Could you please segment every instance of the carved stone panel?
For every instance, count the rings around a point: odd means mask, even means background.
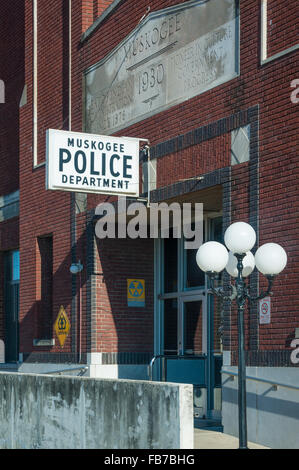
[[[110,134],[215,87],[233,78],[238,75],[239,37],[238,9],[236,0],[208,0],[206,1],[189,1],[151,14],[128,36],[102,60],[85,71],[85,131],[97,134]]]

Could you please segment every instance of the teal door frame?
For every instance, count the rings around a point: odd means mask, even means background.
[[[155,310],[154,321],[154,355],[163,355],[164,351],[164,301],[168,299],[177,299],[178,303],[178,319],[182,321],[184,316],[183,311],[184,304],[189,301],[203,301],[203,329],[205,336],[203,352],[205,357],[205,384],[207,388],[207,405],[208,415],[214,408],[215,367],[214,342],[214,300],[213,295],[209,294],[209,289],[207,276],[205,276],[205,285],[193,288],[185,288],[186,272],[186,250],[183,249],[184,239],[178,239],[177,248],[178,270],[178,287],[177,292],[164,293],[164,248],[163,239],[155,239],[155,297],[154,306]],[[213,220],[219,218],[220,214],[216,214],[211,217],[205,217],[205,232],[204,236],[205,240],[213,239],[214,224]],[[162,380],[162,370],[161,361],[156,361],[156,366],[154,376],[157,380]],[[178,335],[182,337],[183,324],[180,324]]]
[[[4,253],[4,298],[5,320],[5,362],[18,362],[19,352],[19,276],[19,251],[17,250]]]

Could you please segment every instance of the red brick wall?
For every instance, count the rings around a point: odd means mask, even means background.
[[[37,79],[38,83],[37,87],[38,91],[38,151],[37,164],[45,162],[46,156],[45,152],[46,132],[48,128],[68,129],[68,17],[68,6],[66,0],[56,0],[54,4],[50,2],[42,5],[38,3],[37,12],[38,18],[37,39],[38,43],[37,50]]]
[[[297,78],[298,54],[294,53],[260,67],[259,19],[259,3],[253,0],[240,4],[241,34],[240,59],[240,76],[216,88],[120,131],[118,135],[147,137],[153,145],[257,104],[260,111],[260,172],[260,243],[274,241],[282,244],[290,257],[287,268],[274,284],[272,306],[272,321],[270,326],[261,326],[259,336],[260,348],[278,349],[286,347],[298,323],[298,231],[295,222],[298,207],[296,181],[298,170],[295,145],[297,132],[295,119],[296,105],[290,102],[290,81]],[[35,258],[36,236],[53,233],[53,299],[53,319],[57,315],[60,305],[64,305],[69,316],[71,312],[71,286],[69,268],[71,262],[70,215],[70,194],[44,191],[45,171],[44,167],[32,171],[32,7],[26,1],[26,82],[28,89],[28,104],[21,109],[21,158],[20,163],[21,221],[21,351],[31,351],[34,334],[34,310],[36,302],[35,281]],[[144,241],[133,243],[134,251],[129,241],[114,242],[105,242],[106,250],[100,250],[100,260],[109,274],[106,282],[99,276],[98,284],[97,307],[99,315],[97,343],[99,350],[145,351],[152,347],[152,282],[152,246]],[[67,124],[66,98],[67,94],[66,39],[67,17],[65,5],[60,2],[46,4],[39,18],[39,162],[44,160],[45,129],[49,127],[61,128]],[[72,104],[72,130],[82,131],[82,72],[104,57],[133,30],[146,11],[149,2],[142,0],[129,0],[120,3],[118,7],[83,45],[79,45],[81,34],[89,25],[87,12],[92,3],[85,1],[86,9],[81,11],[82,1],[74,0],[72,11]],[[158,187],[171,184],[182,178],[190,177],[229,165],[230,134],[228,134],[177,153],[160,158],[157,165]],[[248,220],[248,164],[233,168],[232,174],[232,220]],[[146,310],[132,311],[126,307],[126,277],[144,277],[149,288]],[[84,215],[77,218],[80,223],[77,236],[80,240],[78,254],[84,253]],[[151,2],[151,11],[177,4],[174,0],[161,1],[155,0]],[[111,198],[89,196],[88,207],[93,209],[98,201]],[[290,46],[288,35],[282,35],[281,48]],[[63,351],[71,351],[70,335]],[[52,351],[61,351],[57,343]],[[112,304],[113,316],[108,312]],[[87,328],[83,321],[82,329]]]
[[[275,283],[273,291],[273,315],[270,327],[271,336],[266,326],[260,326],[260,348],[285,348],[298,323],[298,296],[296,286],[298,258],[298,249],[296,245],[298,235],[295,223],[297,201],[295,195],[297,166],[295,162],[296,155],[294,143],[296,140],[295,105],[290,103],[290,81],[295,78],[298,67],[298,53],[294,53],[265,66],[260,67],[259,38],[259,3],[255,1],[240,2],[241,35],[240,64],[241,72],[239,77],[160,114],[140,122],[118,133],[120,135],[136,136],[140,135],[148,137],[152,145],[188,131],[203,124],[207,124],[220,118],[256,104],[260,106],[260,222],[260,243],[274,241],[282,244],[288,253],[289,259],[287,268]],[[178,179],[205,173],[209,168],[228,165],[230,135],[201,145],[157,160],[158,187],[173,183]],[[130,1],[120,5],[113,16],[91,37],[81,51],[87,67],[101,59],[127,35],[134,28],[146,9],[148,3]],[[233,207],[232,220],[248,220],[248,168],[246,164],[233,168]],[[280,36],[280,45],[283,50],[290,46],[294,17],[286,14],[288,30]],[[151,11],[161,8],[161,2],[155,0],[151,5]],[[282,286],[291,291],[291,294],[281,294]],[[276,2],[278,8],[284,8],[286,2]],[[163,8],[176,3],[168,1],[163,3]],[[90,197],[90,207],[95,204],[95,197]],[[281,328],[280,319],[288,319]],[[177,165],[178,160],[184,164]]]
[[[97,16],[99,16],[109,7],[113,0],[95,0],[94,3],[94,8]]]
[[[95,18],[94,11],[94,0],[82,0],[82,32],[83,32],[91,26]]]
[[[280,52],[298,43],[298,22],[299,8],[297,0],[288,0],[284,2],[279,2],[276,0],[267,0],[267,53],[268,57]]]
[[[22,3],[15,0],[3,0],[1,4],[0,27],[0,80],[4,81],[5,89],[5,103],[0,103],[0,196],[9,194],[19,189],[19,105],[24,86],[24,7]],[[15,249],[19,248],[18,231],[18,217],[13,218],[0,223],[0,338],[4,340],[4,318],[5,314],[4,309],[4,264],[3,266],[4,251]]]
[[[101,14],[109,7],[113,0],[82,0],[82,32],[86,31]]]
[[[46,235],[53,234],[53,327],[61,305],[65,307],[67,314],[71,314],[71,277],[69,269],[71,263],[70,210],[70,194],[45,191],[45,165],[33,170],[33,142],[32,137],[33,105],[33,33],[33,14],[31,2],[25,2],[25,17],[26,30],[25,43],[26,51],[25,74],[28,102],[20,111],[21,146],[20,169],[20,255],[21,259],[20,274],[20,352],[47,351],[50,348],[33,348],[33,339],[38,338],[41,333],[37,324],[39,295],[36,289],[37,282],[36,255],[37,238]],[[67,1],[60,0],[38,7],[38,163],[45,161],[45,132],[47,128],[67,128],[68,122],[67,106],[68,88],[67,50],[68,18]],[[61,350],[56,339],[56,344],[52,351]]]
[[[0,195],[4,195],[13,192],[19,188],[19,175],[18,171],[19,165],[19,105],[24,85],[24,8],[21,1],[13,0],[2,0],[1,5],[0,30],[0,79],[4,81],[5,87],[5,103],[0,105]]]
[[[154,255],[153,246],[153,240],[109,239],[97,240],[98,257],[97,262],[97,310],[98,314],[97,335],[97,351],[146,352],[153,352],[153,259]],[[145,307],[128,307],[127,298],[127,279],[145,279]]]
[[[202,175],[230,165],[230,133],[222,136],[209,140],[197,145],[188,148],[180,152],[180,162],[178,166],[177,161],[178,156],[177,152],[163,157],[163,163],[158,162],[159,166],[159,171],[157,171],[157,186],[162,187],[168,185],[170,181],[172,182],[190,178],[196,175]]]
[[[53,242],[52,237],[46,236],[48,237],[41,237],[37,239],[36,270],[36,279],[37,283],[36,288],[37,313],[38,317],[37,319],[38,323],[38,338],[52,338],[53,312]]]

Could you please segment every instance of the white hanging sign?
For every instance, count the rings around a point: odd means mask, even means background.
[[[97,135],[59,130],[47,129],[46,189],[69,191],[135,196],[139,197],[139,139],[120,137]]]

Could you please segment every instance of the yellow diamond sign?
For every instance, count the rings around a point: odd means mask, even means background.
[[[54,326],[55,331],[59,341],[61,347],[63,347],[69,332],[70,328],[70,323],[63,306],[61,306],[55,323]]]

